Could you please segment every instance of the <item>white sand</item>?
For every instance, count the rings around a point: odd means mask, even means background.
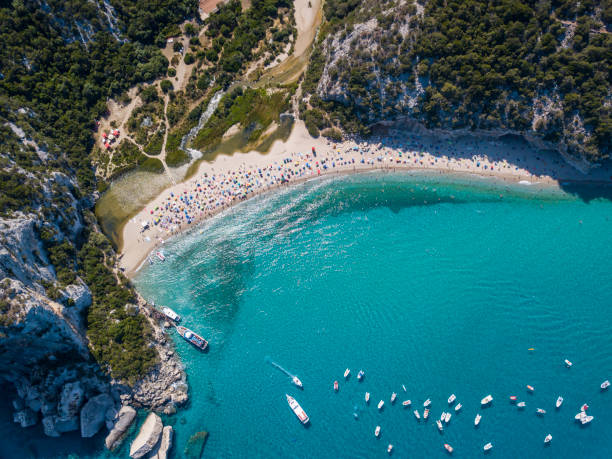
[[[201,163],[197,173],[190,179],[165,190],[127,223],[123,230],[123,249],[119,265],[128,276],[132,276],[147,257],[170,237],[194,226],[199,222],[227,208],[233,204],[288,183],[297,183],[309,178],[331,174],[352,173],[375,169],[396,170],[427,170],[440,173],[473,173],[521,183],[557,184],[559,180],[585,180],[584,176],[563,161],[559,155],[552,153],[536,153],[518,141],[503,142],[498,140],[467,137],[454,140],[442,139],[409,133],[393,132],[383,138],[376,138],[359,144],[349,141],[335,145],[322,138],[314,139],[308,134],[302,121],[297,120],[287,142],[276,141],[267,155],[254,152],[218,156],[214,161]],[[599,179],[608,180],[607,172],[602,170]],[[149,223],[149,229],[143,230],[142,221]],[[316,157],[311,153],[314,146]]]

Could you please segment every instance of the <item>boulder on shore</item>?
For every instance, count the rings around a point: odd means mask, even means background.
[[[136,416],[136,410],[130,406],[126,405],[121,408],[116,417],[116,421],[110,432],[105,440],[105,445],[107,449],[111,450],[119,446],[122,441],[124,434],[132,423]]]
[[[173,430],[172,426],[166,426],[163,428],[161,440],[155,449],[150,454],[147,459],[167,459],[169,451],[172,445],[172,438]]]
[[[150,413],[147,417],[144,423],[143,423],[137,436],[132,443],[130,449],[130,457],[133,459],[138,459],[143,457],[152,451],[160,440],[163,427],[161,419],[156,413]]]
[[[81,410],[80,418],[81,430],[81,436],[84,438],[89,438],[94,436],[100,429],[104,423],[107,410],[113,406],[114,402],[111,396],[105,393],[89,398]]]

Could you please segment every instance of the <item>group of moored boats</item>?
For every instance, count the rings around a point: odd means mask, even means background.
[[[584,404],[574,418],[584,425],[589,423],[595,418],[587,414],[588,405]],[[413,411],[415,418],[418,420],[422,419],[427,420],[429,416],[432,401],[428,397],[423,404],[424,409],[422,417],[418,410]],[[437,429],[442,433],[444,430],[444,424],[449,424],[451,417],[451,412],[443,411],[439,419],[436,420]],[[448,404],[457,414],[464,406],[460,403],[455,404],[457,398],[455,394],[451,394],[447,400]],[[515,404],[519,410],[526,407],[526,402],[518,400],[518,396],[512,395],[509,398],[511,403]],[[490,394],[481,399],[481,407],[485,407],[490,406],[493,401],[493,396]],[[609,380],[605,380],[600,386],[602,391],[607,390],[611,385]],[[477,413],[474,419],[474,426],[478,427],[482,418],[481,414]],[[559,396],[555,403],[556,410],[560,408],[564,401],[563,397]],[[483,447],[483,451],[487,452],[493,448],[492,442],[487,442]],[[552,434],[548,433],[544,438],[544,444],[547,445],[552,441]],[[381,426],[377,425],[374,430],[375,437],[379,438],[381,434]],[[450,444],[446,443],[443,446],[448,453],[452,454],[454,449]],[[540,416],[546,415],[546,410],[541,408],[536,408],[536,414]],[[393,405],[397,397],[397,392],[392,392],[389,402]],[[408,399],[402,402],[402,406],[405,408],[412,406],[412,401]],[[371,396],[370,392],[365,392],[365,402],[368,406]],[[535,388],[530,385],[526,385],[527,393],[535,393]],[[380,400],[377,405],[379,411],[383,409],[385,403],[384,400]],[[344,379],[348,381],[350,374],[350,369],[347,368],[344,373]],[[358,380],[362,381],[365,373],[361,369],[358,374]],[[334,382],[334,391],[338,392],[339,388],[339,383],[336,379]],[[574,364],[566,359],[564,364],[569,368]],[[393,450],[393,445],[389,444],[387,450],[390,454]],[[407,392],[405,385],[402,385],[404,392]],[[356,413],[352,414],[357,418]]]
[[[186,327],[177,324],[181,321],[181,317],[173,310],[167,307],[162,307],[161,310],[162,314],[174,324],[179,335],[188,342],[198,348],[202,350],[206,350],[208,346],[208,341],[193,331]],[[153,307],[156,306],[152,302]]]

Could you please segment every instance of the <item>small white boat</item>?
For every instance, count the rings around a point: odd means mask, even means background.
[[[303,388],[303,384],[302,383],[298,377],[294,375],[292,378],[292,380],[293,384],[300,388]]]
[[[611,384],[609,380],[605,380],[600,386],[601,389],[604,390],[605,390],[610,387],[610,383]]]
[[[370,394],[371,393],[367,392],[365,394],[365,402],[368,403],[369,403],[370,398]]]
[[[453,450],[452,446],[448,444],[444,444],[444,448],[446,449],[449,454],[452,454]]]
[[[455,407],[455,412],[457,412],[462,408],[462,404],[460,403],[458,403]]]
[[[440,420],[442,421],[446,420],[445,419],[446,412],[443,411],[440,417]]]
[[[376,426],[375,431],[375,436],[378,437],[379,437],[381,428],[380,426]]]
[[[560,407],[562,404],[564,400],[563,397],[559,396],[556,401],[556,405],[555,403],[556,408],[560,408]]]
[[[530,385],[526,385],[527,390],[530,392],[534,392],[534,387]]]
[[[357,378],[360,382],[363,378],[364,376],[364,371],[362,370],[361,369],[358,373]]]
[[[483,448],[484,451],[487,451],[491,450],[493,446],[492,443],[488,442],[490,443],[485,444]]]
[[[156,254],[157,258],[163,262],[164,260],[165,262],[165,256],[161,251],[157,251]]]
[[[448,403],[449,405],[453,403],[456,399],[456,395],[455,394],[451,394],[451,395],[448,399]]]
[[[417,420],[420,420],[420,415],[418,411],[419,410],[414,410],[414,412],[413,412]]]
[[[546,411],[544,409],[538,408],[536,410],[536,414],[541,415],[546,414]]]
[[[403,387],[404,392],[407,392],[407,390],[405,386],[405,385],[402,384],[402,389]]]
[[[163,312],[164,316],[173,321],[177,323],[180,322],[181,318],[176,312],[171,309],[167,307],[163,307],[162,310],[162,314]]]
[[[566,366],[569,368],[570,367],[573,365],[572,362],[571,362],[567,359],[564,360]]]
[[[393,450],[393,445],[391,444],[389,444],[387,450],[388,453],[391,454]]]
[[[305,412],[294,398],[286,394],[286,398],[290,407],[296,416],[297,416],[301,423],[305,425],[309,422],[309,418]]]
[[[576,420],[580,421],[583,425],[591,422],[594,418],[593,416],[589,416],[586,412],[581,410],[575,417]]]
[[[482,416],[479,414],[477,414],[474,421],[474,425],[477,426],[478,426],[481,420]]]
[[[444,422],[448,424],[450,421],[451,417],[451,413],[449,412],[447,412],[445,416]]]
[[[442,424],[440,420],[436,420],[436,423],[439,431],[442,432],[443,430],[443,428]]]
[[[429,409],[425,409],[423,415],[423,419],[425,420],[429,419],[428,418],[430,410]]]
[[[390,401],[393,404],[395,402],[397,395],[394,391],[391,396]]]
[[[402,405],[405,407],[407,407],[411,405],[411,400],[406,400],[402,402]]]
[[[344,378],[347,379],[349,377],[350,373],[350,369],[347,368],[344,373]]]
[[[550,434],[549,434],[545,437],[544,442],[545,444],[549,443],[552,439],[552,435]]]
[[[377,407],[380,411],[382,409],[384,405],[384,401],[382,400],[381,399],[377,406]]]
[[[526,405],[526,403],[522,401],[522,402],[517,403],[517,406],[520,410],[520,408],[524,408]]]
[[[481,405],[486,405],[492,402],[493,398],[491,395],[488,395],[481,400]]]
[[[585,425],[586,424],[590,423],[594,418],[594,416],[590,416],[588,415],[582,418],[581,419],[581,424]]]
[[[431,400],[429,399],[428,399],[424,402],[423,406],[426,407],[427,407],[431,404]]]

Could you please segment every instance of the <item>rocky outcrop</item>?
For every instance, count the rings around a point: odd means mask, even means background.
[[[119,446],[122,441],[127,430],[136,416],[136,409],[126,405],[120,409],[116,416],[114,424],[105,440],[105,445],[107,449],[112,450]]]
[[[130,448],[130,458],[137,459],[147,456],[156,446],[160,439],[163,427],[161,419],[156,413],[150,413],[141,427],[137,436],[133,441]]]
[[[149,455],[147,459],[167,459],[169,451],[172,446],[172,442],[173,430],[172,426],[164,426],[163,429],[161,439],[157,446]]]
[[[93,437],[105,423],[106,418],[109,416],[107,414],[110,410],[114,415],[114,401],[110,395],[106,394],[101,394],[90,398],[81,410],[80,416],[81,436],[85,438]]]

